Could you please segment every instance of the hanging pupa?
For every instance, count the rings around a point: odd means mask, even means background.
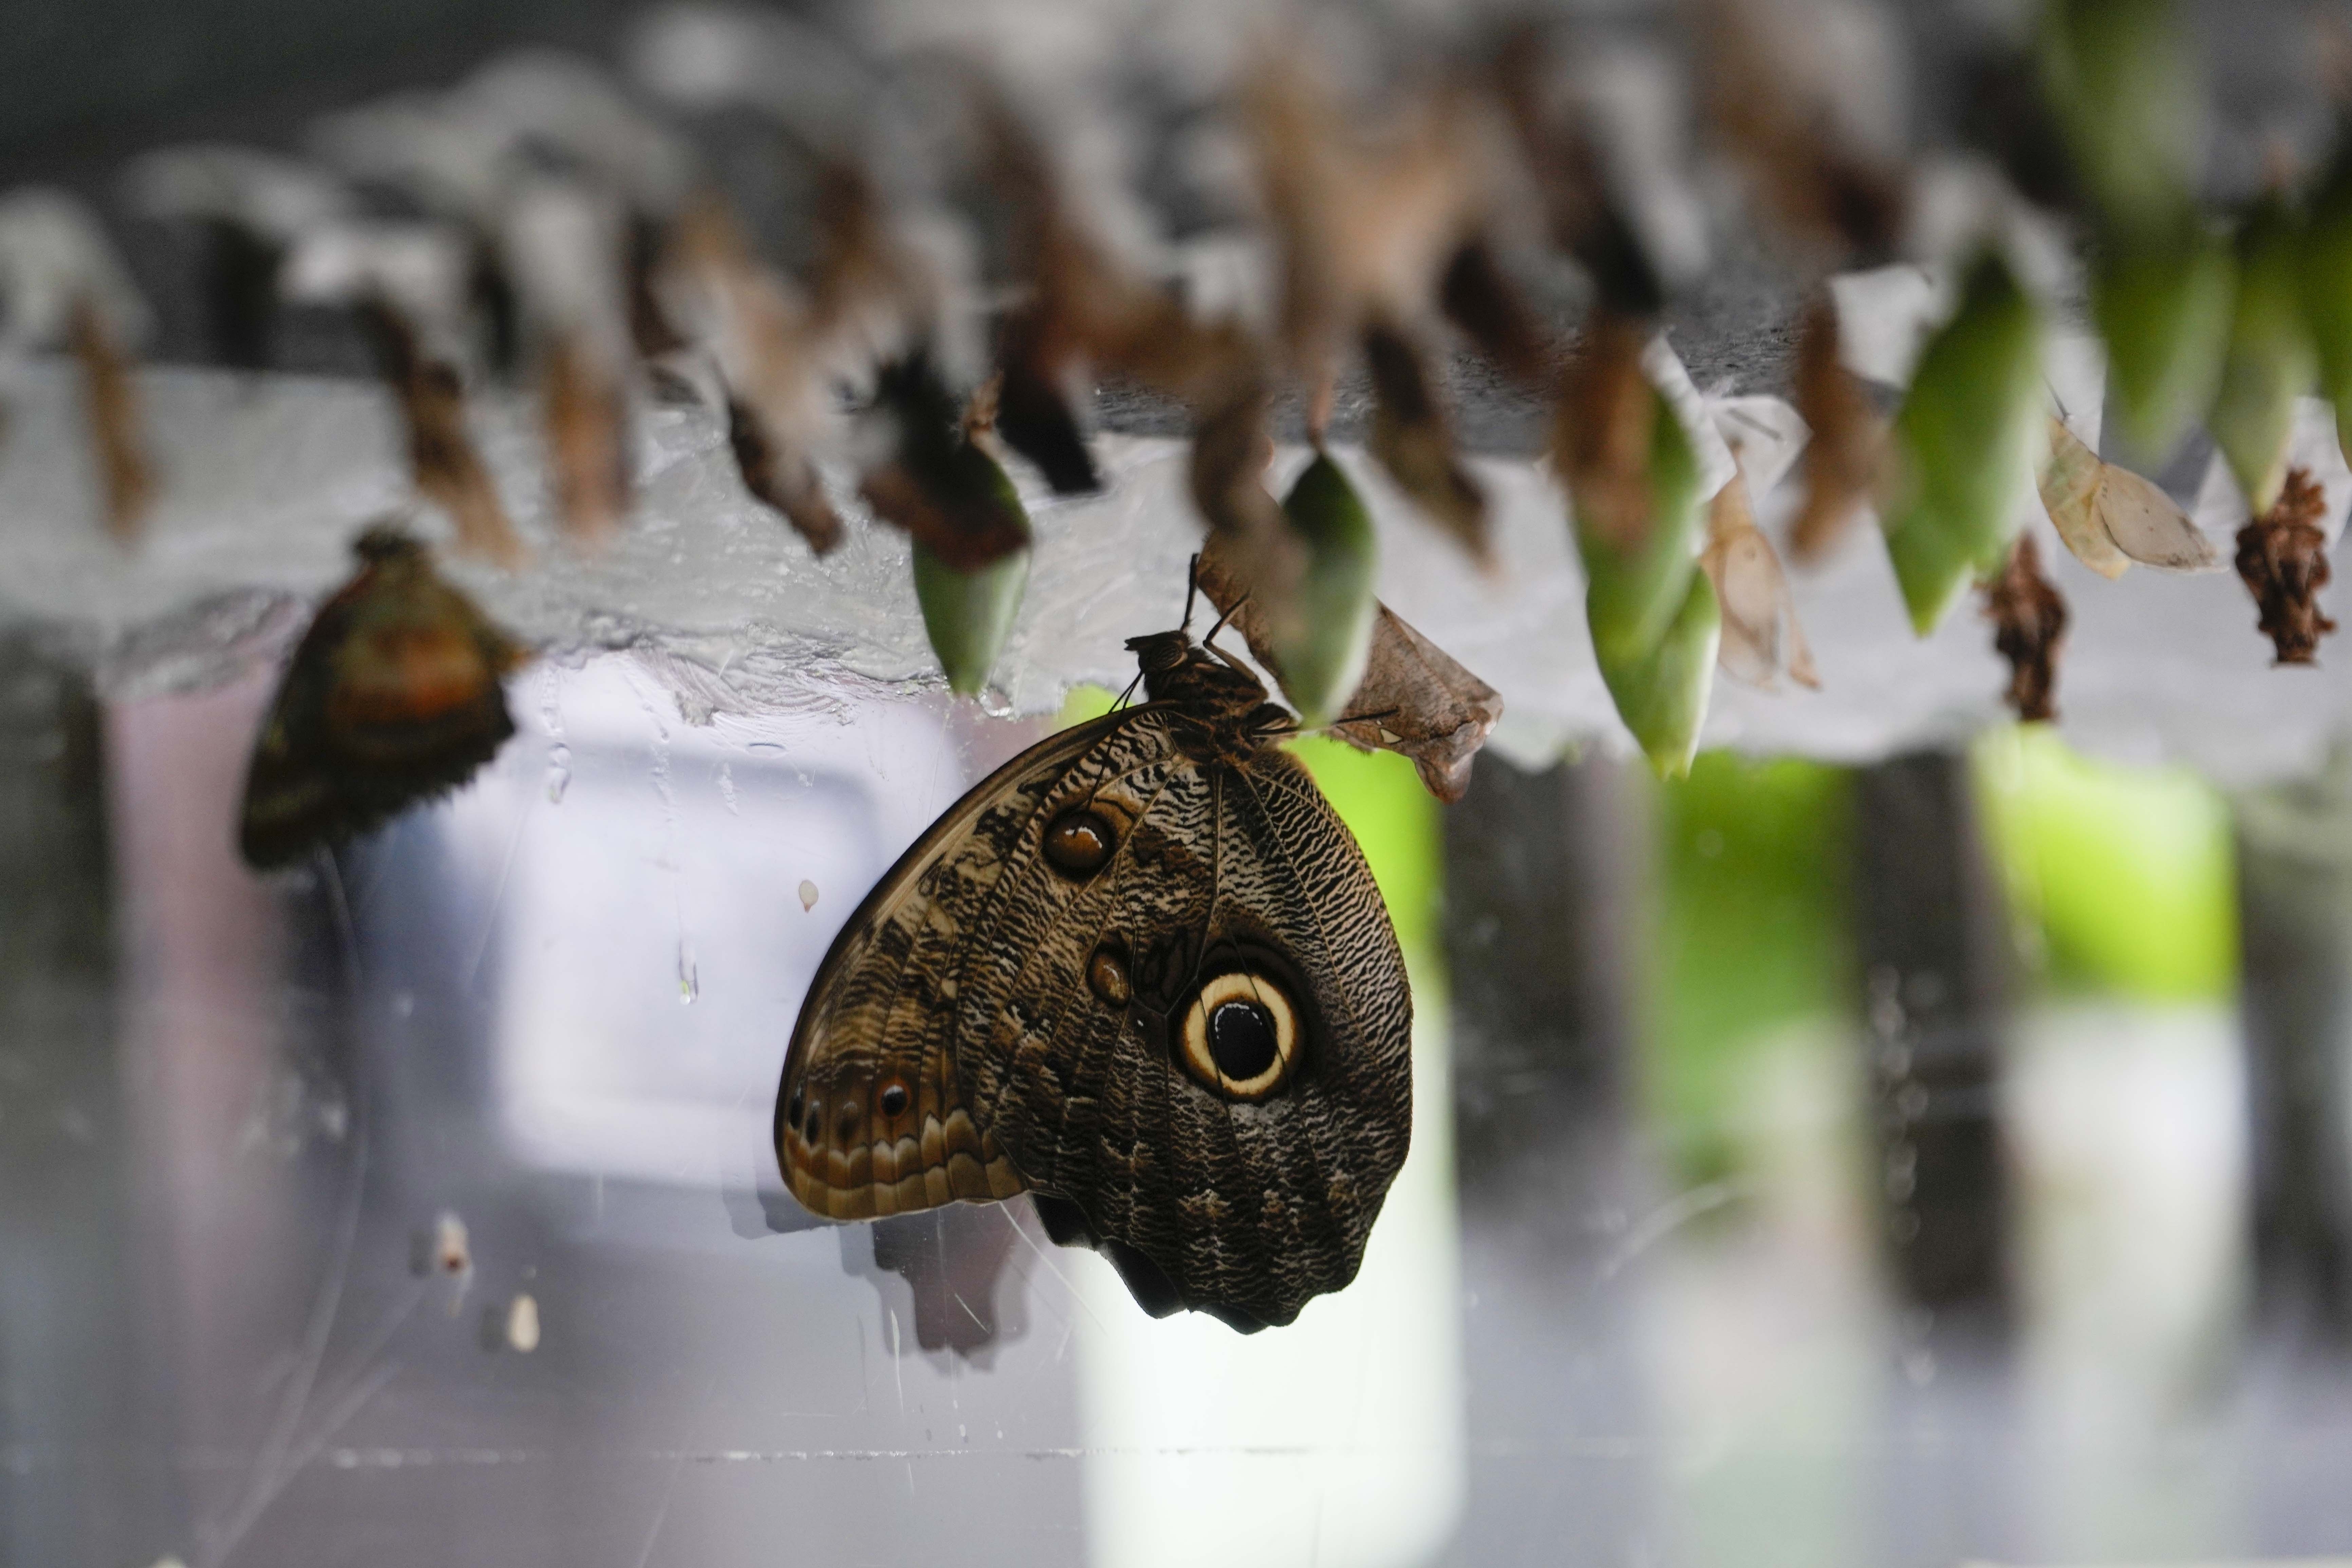
[[[2207,423],[2254,516],[2267,511],[2276,500],[2284,471],[2284,455],[2297,398],[2311,390],[2320,375],[2318,355],[2304,314],[2303,237],[2295,214],[2276,195],[2264,198],[2249,216],[2237,238],[2237,289],[2221,378]]]
[[[1687,772],[1710,694],[1721,626],[1718,601],[1696,558],[1702,475],[1698,454],[1673,405],[1642,371],[1642,335],[1631,321],[1605,318],[1595,322],[1561,400],[1554,458],[1571,496],[1575,538],[1588,577],[1587,618],[1598,667],[1620,715],[1662,777]]]
[[[1307,728],[1327,724],[1345,711],[1365,673],[1376,610],[1377,542],[1369,512],[1340,467],[1319,449],[1284,499],[1283,509],[1293,533],[1304,546],[1307,558],[1297,593],[1297,613],[1289,635],[1276,637],[1273,660],[1283,689]]]
[[[992,384],[974,395],[959,430],[940,416],[952,406],[945,389],[920,359],[884,369],[882,395],[898,419],[898,458],[867,476],[866,497],[877,510],[910,531],[915,586],[928,637],[954,693],[972,696],[982,691],[1017,616],[1030,572],[1030,523],[1014,485],[989,447],[996,405]],[[989,535],[984,550],[976,535]],[[892,504],[887,510],[877,491]]]
[[[1969,581],[1999,569],[2021,515],[2019,505],[2031,476],[2044,407],[2039,313],[2001,257],[1989,251],[1968,269],[1956,314],[1927,342],[1893,430],[1894,498],[1884,512],[1887,548],[1914,629],[1923,637],[1933,630]]]

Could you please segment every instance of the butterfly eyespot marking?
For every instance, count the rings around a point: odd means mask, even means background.
[[[1088,963],[1086,978],[1089,989],[1102,1001],[1113,1006],[1123,1007],[1132,999],[1133,991],[1123,952],[1107,945],[1097,950]]]
[[[1049,826],[1044,838],[1044,855],[1055,868],[1074,879],[1088,879],[1107,866],[1117,846],[1117,832],[1103,815],[1082,805],[1065,812]]]
[[[884,1118],[894,1120],[907,1111],[910,1100],[909,1090],[904,1082],[895,1079],[887,1081],[880,1087],[877,1103]]]
[[[1301,1032],[1298,1012],[1285,986],[1266,975],[1238,970],[1205,981],[1185,1013],[1179,1054],[1189,1074],[1213,1092],[1232,1101],[1255,1102],[1270,1097],[1286,1083],[1297,1061]]]
[[[852,1139],[858,1128],[861,1119],[859,1108],[852,1102],[843,1105],[837,1116],[837,1127],[840,1137],[845,1142]]]
[[[787,1106],[785,1122],[788,1127],[797,1127],[803,1120],[806,1096],[805,1084],[796,1084],[793,1089]]]
[[[820,1142],[822,1131],[822,1104],[811,1103],[808,1108],[803,1126],[804,1140],[814,1146]]]

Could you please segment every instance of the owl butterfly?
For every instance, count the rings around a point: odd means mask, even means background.
[[[353,543],[362,569],[321,607],[291,658],[256,744],[244,792],[239,839],[242,855],[257,869],[289,863],[313,847],[366,831],[416,802],[457,787],[492,757],[514,731],[499,682],[528,653],[486,618],[470,599],[438,576],[424,545],[396,527],[377,523]]]
[[[1245,667],[1178,630],[1131,639],[1147,700],[1035,745],[971,791],[911,847],[850,918],[813,981],[783,1067],[775,1131],[782,1168],[797,1200],[821,1216],[862,1218],[1031,1192],[1054,1240],[1101,1250],[1153,1316],[1192,1308],[1245,1331],[1292,1321],[1307,1300],[1350,1282],[1386,1192],[1406,1155],[1411,1119],[1411,997],[1397,942],[1361,851],[1303,767],[1276,744],[1295,725]]]

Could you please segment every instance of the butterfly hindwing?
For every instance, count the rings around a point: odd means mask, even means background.
[[[1376,886],[1347,830],[1293,758],[1269,748],[1240,766],[1175,758],[1116,784],[1048,800],[1032,831],[1040,841],[1066,813],[1092,806],[1120,829],[1119,848],[1079,887],[1043,852],[1024,858],[998,892],[992,930],[1011,938],[971,953],[959,1036],[963,1074],[979,1111],[1034,1188],[1072,1201],[1097,1238],[1139,1253],[1165,1275],[1175,1300],[1248,1323],[1287,1323],[1307,1299],[1352,1279],[1382,1197],[1402,1160],[1410,1131],[1410,994]],[[1301,1036],[1289,1078],[1262,1100],[1236,1100],[1184,1066],[1186,1016],[1207,987],[1248,980],[1244,998],[1286,998]],[[1099,984],[1107,959],[1127,972],[1126,986]]]

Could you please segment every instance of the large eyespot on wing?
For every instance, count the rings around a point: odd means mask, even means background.
[[[1044,800],[1067,779],[1091,768],[1131,716],[1122,712],[1048,738],[984,780],[941,816],[883,878],[845,923],[814,980],[796,1025],[779,1090],[774,1138],[786,1184],[803,1206],[823,1216],[847,1219],[908,1212],[951,1202],[1001,1199],[1024,1190],[1021,1173],[967,1101],[955,1062],[961,969],[973,945],[990,943],[992,899],[1009,866],[1034,856],[1029,841]]]
[[[1297,1008],[1282,982],[1270,974],[1242,968],[1213,974],[1204,980],[1182,1012],[1177,1037],[1178,1058],[1197,1081],[1223,1099],[1237,1103],[1257,1103],[1269,1098],[1289,1082],[1300,1054],[1305,1031]]]

